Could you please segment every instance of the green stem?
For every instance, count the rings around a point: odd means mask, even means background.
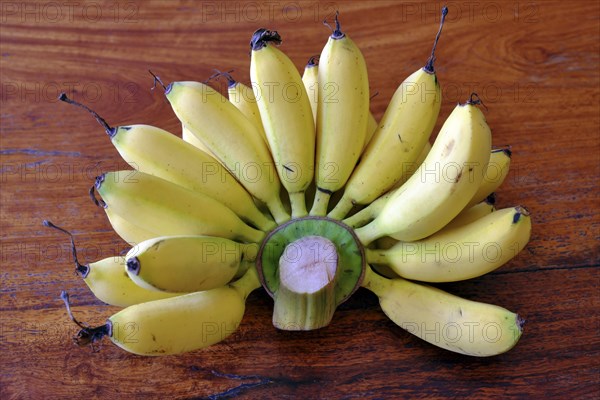
[[[301,192],[289,193],[290,202],[292,210],[292,218],[299,218],[307,216],[308,212],[306,208],[305,192],[303,191]]]
[[[279,197],[276,198],[269,202],[267,206],[273,217],[277,223],[277,224],[281,224],[289,220],[290,216],[284,207]]]
[[[389,264],[389,261],[387,255],[387,251],[385,250],[376,250],[368,249],[369,248],[365,249],[365,254],[366,260],[368,264]]]
[[[328,215],[329,218],[341,220],[348,214],[354,205],[350,199],[344,195],[339,201],[333,209]]]
[[[331,192],[324,191],[318,188],[317,189],[312,208],[310,212],[310,216],[324,216],[327,214],[327,210],[329,202],[331,196]]]
[[[245,301],[250,293],[261,286],[261,284],[254,264],[251,264],[248,269],[240,279],[230,284],[230,286],[237,290]]]

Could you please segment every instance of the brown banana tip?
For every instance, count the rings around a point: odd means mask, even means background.
[[[97,179],[95,185],[91,186],[89,190],[89,194],[91,199],[96,206],[103,208],[107,208],[107,204],[102,200],[97,199],[95,195],[95,191],[98,186],[99,189],[99,185]]]
[[[341,31],[341,28],[338,17],[339,17],[339,10],[336,10],[335,17],[334,15],[335,28],[331,27],[331,25],[327,22],[327,18],[324,19],[323,24],[332,30],[332,33],[330,37],[335,40],[338,40],[343,38],[347,35]]]
[[[310,57],[306,65],[306,67],[310,68],[313,67],[318,66],[320,57],[320,55],[318,54]]]
[[[56,225],[48,220],[44,220],[43,225],[60,231],[66,234],[70,237],[72,253],[73,257],[76,267],[76,272],[83,278],[87,277],[89,273],[90,269],[89,265],[84,265],[79,262],[78,259],[76,248],[74,240],[72,233],[67,230]],[[61,299],[64,296],[68,296],[65,291],[61,291]]]
[[[516,323],[521,333],[523,330],[523,328],[526,322],[526,319],[517,314],[516,319]]]
[[[118,129],[118,128],[110,126],[106,121],[106,120],[88,106],[78,102],[69,98],[65,92],[63,92],[59,95],[58,100],[74,105],[83,109],[89,112],[97,121],[104,129],[108,136],[112,139],[115,135]]]
[[[256,51],[261,49],[271,43],[276,45],[280,45],[282,41],[281,37],[277,31],[272,31],[265,28],[260,28],[254,32],[251,39],[250,44],[251,51]]]
[[[439,28],[435,38],[431,54],[424,67],[424,71],[431,74],[435,73],[434,65],[435,59],[435,52],[442,30],[446,17],[448,13],[448,9],[447,6],[444,6],[441,11],[442,15]]]
[[[517,206],[516,205],[515,210],[516,211],[513,218],[513,223],[514,223],[518,222],[521,216],[522,215],[528,217],[530,216],[530,212],[526,207],[522,206]]]
[[[141,265],[138,258],[137,257],[133,257],[128,259],[126,263],[128,271],[129,271],[135,275],[138,275],[140,271],[141,267]]]
[[[159,76],[158,76],[149,69],[148,68],[148,72],[152,75],[153,79],[153,86],[149,89],[153,91],[156,87],[157,83],[163,88],[165,95],[170,91],[171,84],[170,83],[167,87],[162,81]]]

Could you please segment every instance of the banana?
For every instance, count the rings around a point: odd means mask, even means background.
[[[387,264],[400,276],[407,279],[431,282],[450,282],[474,278],[495,270],[506,263],[523,249],[529,240],[531,232],[531,222],[528,211],[522,207],[514,207],[496,211],[465,225],[443,229],[428,238],[415,242],[399,242],[389,250],[378,250],[366,249],[367,262],[373,264]]]
[[[494,204],[494,196],[490,195],[486,200],[473,206],[466,208],[462,211],[449,223],[443,228],[444,231],[466,225],[490,214],[491,213],[496,211]],[[386,250],[401,242],[389,236],[385,236],[376,240],[376,248]],[[376,269],[379,273],[379,264]]]
[[[266,143],[268,143],[265,131],[263,126],[257,101],[252,88],[244,84],[233,79],[233,78],[229,73],[224,72],[220,73],[228,80],[228,100],[249,119],[255,126]]]
[[[348,35],[341,31],[337,13],[335,19],[336,26],[321,53],[318,72],[319,90],[316,132],[317,137],[315,175],[317,190],[310,214],[319,216],[326,215],[331,194],[343,188],[352,172],[362,152],[366,140],[369,115],[369,86],[366,62],[359,48]]]
[[[306,207],[305,192],[313,180],[314,172],[315,127],[309,99],[300,75],[293,62],[275,46],[281,43],[281,38],[277,32],[259,28],[253,35],[250,44],[251,50],[250,77],[265,131],[281,183],[289,194],[293,218],[302,217],[307,214]]]
[[[229,285],[209,290],[139,304],[128,307],[109,317],[106,324],[93,328],[80,323],[72,316],[67,293],[61,293],[71,319],[82,328],[74,339],[80,346],[92,344],[107,335],[114,344],[131,353],[147,356],[178,354],[204,348],[222,341],[237,329],[244,315],[246,298],[252,291],[261,286],[254,266],[239,280]]]
[[[493,149],[491,153],[489,162],[485,172],[483,181],[476,193],[467,205],[467,207],[473,206],[483,201],[492,193],[496,191],[506,178],[509,171],[512,153],[509,146],[504,148]]]
[[[375,219],[383,209],[389,199],[399,186],[394,188],[374,201],[368,206],[351,216],[343,220],[345,224],[353,228],[361,227]],[[431,149],[431,145],[428,141],[417,159],[414,163],[407,165],[407,175],[412,176],[416,170],[423,162]]]
[[[524,320],[518,315],[504,308],[494,305],[464,299],[436,288],[415,283],[400,278],[387,279],[378,275],[367,266],[363,286],[377,295],[384,313],[396,324],[410,333],[436,346],[455,352],[472,356],[484,357],[497,355],[506,352],[515,346],[522,334]]]
[[[371,112],[369,112],[367,124],[367,133],[365,137],[365,141],[363,147],[363,151],[365,150],[368,144],[372,138],[378,126],[378,123],[374,116]]]
[[[218,236],[243,241],[258,243],[263,239],[264,233],[245,224],[235,213],[218,201],[202,194],[189,190],[160,178],[134,170],[135,171],[119,171],[106,173],[96,178],[95,188],[102,197],[102,201],[96,200],[92,189],[91,194],[95,201],[109,209],[113,208],[114,212],[146,231],[157,232],[160,236],[171,235],[205,235]]]
[[[202,142],[182,124],[182,130],[181,135],[181,139],[190,144],[209,155],[214,158],[222,165],[221,161],[217,159],[209,148]]]
[[[107,304],[120,307],[124,307],[145,302],[173,297],[182,293],[172,293],[151,291],[138,286],[123,272],[126,265],[125,257],[117,256],[105,258],[95,262],[83,265],[79,262],[73,237],[71,233],[66,230],[55,225],[49,221],[43,221],[44,225],[58,230],[69,235],[71,242],[73,256],[76,267],[77,274],[81,276],[86,284],[95,296],[101,301]]]
[[[114,231],[125,241],[132,246],[157,236],[160,236],[155,233],[139,227],[128,220],[115,213],[111,207],[103,206],[103,208]]]
[[[496,195],[492,194],[485,200],[477,204],[467,207],[462,211],[451,221],[446,225],[443,229],[455,228],[469,224],[492,213],[496,211],[495,204],[495,196]]]
[[[394,94],[374,134],[347,184],[342,198],[328,216],[335,219],[343,219],[355,204],[366,204],[370,203],[389,190],[399,181],[406,178],[404,174],[408,166],[412,165],[418,157],[433,131],[440,110],[441,98],[441,89],[437,79],[433,65],[435,48],[439,39],[447,10],[444,6],[442,13],[442,17],[431,55],[425,66],[412,74],[401,83]]]
[[[274,222],[265,216],[256,206],[251,196],[229,172],[213,157],[189,144],[172,134],[159,128],[146,125],[133,125],[117,128],[111,140],[125,161],[139,171],[159,177],[191,190],[198,192],[221,202],[237,214],[240,218],[262,230],[271,230],[276,226]]]
[[[212,152],[215,156],[246,189],[250,194],[266,204],[276,221],[280,223],[289,219],[279,196],[280,181],[274,170],[273,162],[267,146],[254,124],[249,121],[232,103],[211,87],[203,83],[197,82],[174,82],[165,87],[165,94],[175,113],[184,126]]]
[[[110,127],[105,120],[87,106],[72,100],[65,95],[60,99],[85,109],[91,113],[102,125],[116,149],[128,164],[139,171],[156,176],[177,184],[191,190],[199,192],[222,202],[244,220],[263,230],[271,230],[276,226],[274,222],[266,217],[259,211],[250,195],[230,173],[213,157],[204,151],[200,151],[192,145],[187,143],[169,132],[156,127],[142,124],[116,127]]]
[[[319,91],[318,70],[318,56],[314,56],[309,59],[306,65],[301,79],[303,83],[309,99],[311,107],[314,122],[316,127],[317,119],[317,115],[318,95]]]
[[[357,229],[355,233],[365,245],[382,236],[390,236],[403,241],[415,241],[433,234],[453,219],[469,202],[481,184],[490,157],[491,145],[491,133],[484,116],[477,106],[480,102],[473,93],[470,100],[462,104],[458,104],[443,125],[426,159],[408,181],[394,192],[379,215],[369,224]]]
[[[252,262],[258,250],[256,244],[243,244],[219,237],[182,235],[158,237],[143,242],[130,249],[126,256],[127,272],[132,281],[141,287],[151,290],[171,292],[193,292],[211,289],[224,285],[231,281],[242,267],[242,264]]]

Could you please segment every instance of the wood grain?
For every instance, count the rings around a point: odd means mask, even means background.
[[[80,398],[345,398],[457,397],[600,398],[600,304],[599,197],[600,148],[599,3],[591,1],[563,2],[547,1],[449,2],[450,13],[438,48],[436,65],[444,96],[438,128],[454,106],[475,91],[484,98],[496,145],[511,144],[514,152],[510,175],[498,193],[499,207],[524,204],[533,212],[533,237],[526,250],[495,273],[465,282],[440,285],[443,289],[468,298],[495,303],[519,312],[528,320],[518,347],[501,356],[483,359],[464,357],[433,347],[398,328],[383,314],[374,295],[361,289],[337,311],[329,328],[301,333],[275,331],[271,324],[272,300],[262,291],[251,294],[241,329],[219,345],[181,356],[147,358],[129,355],[106,341],[98,352],[75,347],[70,339],[77,329],[67,318],[58,294],[68,288],[78,318],[99,325],[116,309],[99,303],[74,273],[66,238],[40,225],[45,218],[74,231],[82,259],[91,261],[125,251],[126,245],[113,233],[103,213],[90,202],[86,192],[97,173],[126,167],[103,132],[88,115],[55,100],[61,91],[88,103],[112,124],[148,123],[179,133],[178,122],[160,93],[151,91],[150,68],[166,80],[205,80],[215,69],[234,69],[236,78],[248,83],[248,41],[254,29],[263,26],[279,30],[284,39],[282,47],[301,69],[309,57],[320,52],[329,32],[320,22],[339,8],[344,27],[363,50],[369,69],[373,112],[379,119],[398,84],[426,61],[439,20],[439,3],[391,1],[341,2],[93,1],[85,2],[7,1],[0,4],[1,144],[1,189],[0,392],[1,399]]]

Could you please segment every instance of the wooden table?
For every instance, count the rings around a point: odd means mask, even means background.
[[[599,2],[502,1],[498,2],[449,2],[450,13],[438,47],[436,66],[444,94],[438,128],[457,102],[466,100],[473,90],[484,99],[495,145],[511,144],[514,152],[510,176],[498,192],[498,207],[524,204],[533,212],[533,236],[526,250],[496,272],[477,279],[438,286],[463,297],[498,304],[522,314],[527,320],[523,337],[514,349],[497,357],[478,359],[451,353],[428,344],[397,327],[380,310],[376,296],[362,289],[338,309],[330,326],[313,332],[281,332],[271,325],[272,299],[262,290],[251,294],[241,328],[221,344],[185,355],[151,358],[132,356],[106,341],[98,352],[73,346],[71,338],[78,328],[68,319],[59,292],[68,289],[78,318],[98,325],[116,310],[97,301],[74,272],[66,237],[41,225],[46,218],[73,231],[82,260],[89,262],[123,252],[128,246],[113,232],[103,212],[90,202],[87,191],[97,173],[126,167],[104,133],[89,115],[55,100],[61,90],[91,106],[113,124],[148,123],[179,133],[179,123],[160,93],[151,91],[150,68],[166,80],[205,80],[214,69],[233,70],[238,80],[249,82],[248,40],[255,29],[262,26],[278,30],[284,38],[282,47],[301,69],[309,57],[320,52],[329,32],[320,22],[339,8],[343,26],[363,50],[369,68],[373,113],[379,119],[398,84],[427,60],[438,24],[440,3],[398,2],[278,2],[94,1],[87,2],[11,1],[1,2],[1,153],[2,270],[0,342],[0,395],[1,399],[80,398],[342,398],[469,397],[598,398],[600,366],[599,303],[599,205]]]

